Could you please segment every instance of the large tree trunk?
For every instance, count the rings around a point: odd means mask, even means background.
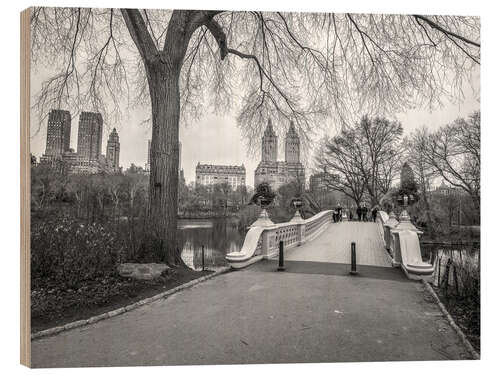
[[[180,258],[177,249],[177,210],[178,202],[179,126],[180,106],[179,77],[180,67],[166,66],[161,62],[156,62],[148,66],[148,73],[152,110],[152,127],[150,183],[149,190],[150,210],[149,215],[150,227],[157,242],[157,246],[161,246],[165,256],[164,260],[170,264],[176,264]]]
[[[149,226],[164,254],[164,261],[171,264],[183,263],[177,248],[177,235],[178,180],[180,100],[179,79],[183,62],[189,42],[194,31],[209,20],[218,12],[206,11],[176,10],[172,12],[166,32],[163,50],[159,49],[153,40],[141,15],[137,9],[122,9],[122,14],[130,34],[142,57],[147,76],[152,108],[152,126],[150,179],[149,194]]]
[[[179,166],[179,140],[180,96],[179,79],[183,61],[194,28],[190,26],[190,11],[174,11],[167,30],[164,50],[151,59],[145,62],[151,99],[152,111],[152,122],[151,161],[149,195],[150,206],[149,215],[150,226],[164,254],[164,261],[170,264],[183,264],[177,244],[177,229]]]

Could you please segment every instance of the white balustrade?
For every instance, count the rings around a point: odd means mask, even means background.
[[[392,257],[392,263],[394,267],[401,267],[408,278],[417,280],[430,278],[434,270],[434,265],[422,261],[419,239],[418,235],[423,233],[415,228],[409,219],[408,213],[404,210],[401,216],[401,222],[397,221],[393,212],[389,215],[380,210],[377,218],[385,244],[386,248],[390,253]]]
[[[227,254],[226,259],[233,268],[242,268],[262,259],[266,259],[271,258],[277,255],[279,247],[279,242],[283,241],[285,250],[302,244],[313,239],[321,233],[326,226],[327,223],[331,222],[332,212],[330,209],[319,213],[308,219],[302,220],[298,220],[295,215],[290,222],[263,226],[252,226],[247,233],[242,247],[240,251]]]

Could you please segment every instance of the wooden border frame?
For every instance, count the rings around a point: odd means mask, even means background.
[[[31,330],[30,297],[30,192],[31,179],[30,134],[30,102],[31,44],[30,25],[31,9],[29,8],[21,12],[20,19],[20,115],[21,122],[20,127],[20,226],[21,230],[20,245],[20,329],[20,363],[29,367],[31,366],[31,339],[30,334]]]

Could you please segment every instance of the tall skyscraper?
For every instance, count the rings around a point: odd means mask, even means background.
[[[70,149],[71,116],[69,111],[52,109],[49,114],[48,120],[47,135],[45,155],[50,157],[53,156],[61,155]]]
[[[289,129],[286,136],[285,143],[285,161],[288,163],[300,163],[300,140],[298,135],[296,132],[293,122],[291,122]]]
[[[262,139],[262,161],[271,162],[277,162],[277,153],[278,139],[274,130],[272,126],[271,119],[268,119],[268,124],[264,132]]]
[[[89,160],[97,160],[101,154],[102,144],[103,121],[101,113],[86,112],[82,112],[79,119],[78,140],[77,152],[80,157]]]
[[[119,164],[120,146],[119,137],[115,127],[113,129],[109,136],[107,144],[106,153],[106,158],[108,161],[110,167],[115,171],[119,169]]]

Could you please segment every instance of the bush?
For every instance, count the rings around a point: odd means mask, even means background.
[[[117,264],[122,260],[124,253],[122,243],[116,236],[113,231],[101,224],[86,224],[67,217],[57,219],[41,221],[33,224],[31,230],[31,280],[33,289],[54,282],[67,288],[77,288],[83,281],[109,275],[115,273]]]
[[[453,259],[448,273],[444,272],[440,285],[440,293],[447,308],[458,324],[464,331],[476,349],[479,350],[480,344],[480,269],[478,255],[470,254],[466,254],[465,256]]]
[[[461,259],[454,260],[453,265],[456,271],[459,287],[459,296],[475,304],[480,304],[480,274],[478,260],[471,256],[466,256]]]

